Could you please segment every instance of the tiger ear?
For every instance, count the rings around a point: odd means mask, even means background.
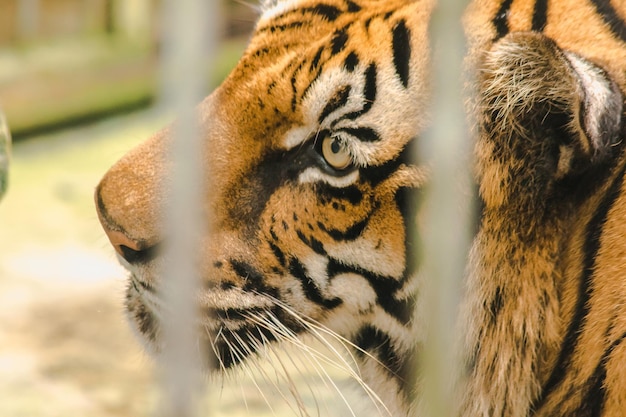
[[[574,121],[580,131],[581,136],[588,141],[589,148],[592,152],[592,160],[601,161],[611,154],[611,149],[621,141],[621,134],[623,106],[623,96],[617,85],[604,70],[573,53],[565,52],[565,56],[571,65],[572,70],[579,83],[580,107]]]
[[[495,143],[501,155],[507,154],[515,160],[523,159],[528,166],[541,166],[544,170],[536,173],[546,178],[559,179],[579,174],[607,160],[614,152],[621,138],[623,103],[622,93],[606,71],[576,54],[562,50],[553,40],[539,33],[531,32],[517,32],[508,35],[496,42],[486,54],[480,73],[479,85],[482,138]]]

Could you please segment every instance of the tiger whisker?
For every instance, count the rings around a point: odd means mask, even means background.
[[[267,371],[266,372],[254,357],[251,357],[247,363],[255,368],[257,374],[261,376],[263,380],[272,385],[275,390],[293,411],[293,408],[287,398],[282,391],[278,383],[268,376]],[[233,337],[237,340],[239,344],[244,345],[251,351],[256,351],[257,355],[264,351],[265,357],[269,356],[267,351],[268,345],[260,342],[248,332],[249,343],[253,345],[254,349],[249,349],[247,343],[237,334],[233,334]],[[262,389],[254,379],[254,383],[264,400],[266,402],[273,414],[277,415],[265,394],[262,391]]]
[[[246,361],[243,359],[247,356],[240,350],[243,349],[250,351],[246,343],[236,333],[230,332],[230,333],[237,342],[239,346],[238,348],[225,337],[223,337],[224,342],[226,343],[232,356],[234,354],[238,358],[241,365],[241,369],[246,373],[257,390],[272,413],[272,414],[276,415],[271,403],[264,393],[262,388],[259,385],[253,371],[250,367],[254,363],[250,360]]]
[[[286,353],[288,354],[280,356],[282,357],[286,356],[289,361],[297,371],[304,381],[306,381],[306,385],[311,396],[315,404],[315,408],[317,412],[318,417],[320,416],[320,405],[315,391],[312,384],[310,382],[307,373],[303,370],[307,369],[307,365],[311,365],[310,361],[305,364],[303,357],[304,355],[297,356],[295,357],[288,352]],[[315,361],[312,365],[313,370],[320,380],[323,382],[324,386],[328,388],[328,385],[325,379],[320,372],[321,367],[317,366],[318,365]],[[296,358],[299,358],[299,363],[296,363]]]
[[[297,345],[302,353],[307,353],[302,349],[303,345],[295,333],[281,323],[276,321],[277,320],[271,312],[267,312],[269,318],[258,314],[250,314],[250,319],[258,325],[272,332],[274,336],[279,341]],[[317,397],[300,366],[296,364],[292,355],[286,355],[294,367],[307,383],[308,388],[315,403],[319,414],[319,404],[317,401]],[[296,388],[295,384],[290,377],[286,367],[282,361],[282,356],[277,353],[274,344],[268,344],[272,350],[273,355],[280,364],[285,373],[286,377],[289,378],[290,388],[292,390]],[[323,378],[319,371],[318,367],[313,367],[322,381]],[[298,393],[292,392],[294,396]]]
[[[270,350],[273,357],[271,362],[273,365],[277,362],[282,370],[281,376],[278,375],[278,369],[275,365],[273,368],[275,370],[277,379],[282,376],[287,383],[289,391],[296,402],[297,408],[301,415],[308,415],[306,408],[301,396],[298,392],[296,385],[291,377],[280,356],[275,352],[274,345],[269,342],[263,332],[260,337],[264,340],[258,342],[265,346],[265,350],[268,355]],[[286,400],[285,396],[282,397]]]
[[[344,349],[351,359],[353,364],[357,362],[350,349],[354,349],[379,364],[379,365],[388,369],[380,360],[344,337],[334,332],[318,322],[308,317],[303,317],[297,312],[287,305],[275,298],[266,295],[278,306],[304,326],[313,337],[324,345],[328,349],[335,354],[337,358],[341,361],[341,365],[327,356],[316,351],[320,358],[330,365],[335,366],[342,370],[346,371],[362,388],[376,407],[379,413],[383,412],[388,415],[392,415],[390,411],[381,399],[371,387],[365,383],[359,371],[358,366],[351,365],[339,351],[324,337],[328,336],[337,341]],[[297,346],[310,353],[312,348],[301,341],[297,339]]]
[[[277,340],[284,342],[296,342],[300,348],[304,345],[298,340],[293,332],[284,326],[277,326],[266,317],[256,314],[250,314],[250,319],[255,322],[257,325],[269,330]],[[301,400],[301,396],[297,392],[296,385],[290,375],[286,366],[282,361],[282,357],[277,353],[273,344],[269,343],[265,336],[261,335],[264,339],[265,350],[270,349],[273,356],[271,363],[279,362],[284,373],[283,377],[287,382],[293,397],[298,403],[298,407],[306,412],[304,404]],[[319,416],[319,403],[317,403],[317,398],[311,386],[307,381],[308,386],[313,398],[316,402],[316,406]],[[305,376],[300,367],[294,362],[292,356],[288,355],[290,360],[301,375]],[[322,379],[322,377],[318,370],[323,368],[319,366],[314,369]],[[273,317],[268,311],[268,316]],[[327,374],[326,378],[331,378]],[[277,372],[279,370],[274,367]]]
[[[354,349],[375,362],[379,365],[389,370],[384,363],[380,362],[380,360],[348,339],[338,334],[312,318],[304,317],[282,301],[273,297],[259,293],[259,295],[263,295],[269,298],[278,306],[286,312],[293,318],[297,320],[310,331],[316,330],[315,331],[316,340],[319,336],[321,342],[327,342],[322,335],[317,332],[320,332],[331,337],[342,345],[354,363],[358,362],[351,352],[349,348]]]
[[[207,332],[209,339],[209,344],[222,371],[222,375],[226,375],[226,368],[217,350],[216,344],[218,339],[221,337],[223,337],[222,333],[223,329],[221,326],[218,332],[213,340],[211,340],[211,333],[207,328]]]
[[[292,384],[292,382],[288,380],[289,376],[288,373],[278,375],[278,369],[274,366],[271,368],[274,369],[276,379],[270,377],[268,373],[255,358],[252,362],[256,369],[258,374],[261,375],[266,382],[271,384],[276,392],[280,395],[292,411],[297,412],[294,408],[286,395],[284,394],[277,381],[281,379],[286,379],[288,383]],[[273,365],[277,355],[276,355],[274,351],[273,345],[267,340],[263,334],[260,336],[265,339],[265,342],[259,340],[248,332],[249,340],[257,354],[263,353],[263,357],[269,360]],[[304,406],[299,404],[298,409],[299,414],[303,415]],[[292,391],[293,398],[298,402],[299,397],[297,393]],[[274,358],[270,359],[270,353],[273,353]]]
[[[333,389],[337,392],[353,414],[352,407],[332,378],[328,374],[324,367],[319,361],[337,368],[348,373],[362,388],[376,407],[379,413],[391,414],[383,402],[369,386],[364,382],[355,364],[355,358],[352,356],[348,346],[358,347],[321,325],[314,325],[303,318],[296,312],[291,311],[289,312],[306,327],[315,339],[321,342],[328,350],[334,354],[332,358],[318,350],[308,345],[302,341],[274,315],[268,313],[272,319],[272,323],[269,323],[265,317],[258,317],[250,315],[251,319],[256,321],[256,325],[261,325],[276,334],[273,330],[276,326],[281,330],[277,333],[282,341],[286,341],[292,344],[304,353],[308,354],[311,359],[314,360],[316,370],[321,379],[330,383]],[[353,361],[352,363],[348,362],[345,358],[318,330],[338,340]],[[367,351],[363,353],[372,356]]]

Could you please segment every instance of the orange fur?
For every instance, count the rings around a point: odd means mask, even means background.
[[[225,82],[197,108],[206,131],[203,152],[212,206],[205,208],[213,233],[201,249],[203,290],[198,298],[204,315],[199,319],[209,334],[201,334],[216,348],[215,366],[229,367],[256,353],[261,345],[285,339],[293,342],[301,333],[322,334],[353,343],[369,384],[392,415],[407,415],[413,393],[410,376],[417,344],[413,306],[417,298],[414,267],[405,259],[410,241],[406,216],[411,216],[412,193],[425,182],[425,170],[410,163],[408,144],[425,128],[429,57],[427,33],[432,0],[373,0],[280,0],[264,2],[271,8],[262,14],[243,57]],[[153,248],[163,240],[160,221],[169,167],[165,157],[172,136],[169,127],[126,155],[106,173],[95,192],[100,219],[124,263],[132,272],[125,303],[134,326],[153,349],[160,349],[158,307],[146,301],[160,280],[159,270],[160,256],[152,257]],[[328,139],[350,155],[351,163],[344,169],[335,169],[323,153],[333,149]]]
[[[476,169],[484,208],[480,230],[474,242],[468,266],[468,291],[464,309],[468,374],[464,387],[460,416],[622,416],[626,410],[626,375],[623,370],[626,328],[626,287],[623,275],[626,270],[626,206],[623,195],[626,160],[622,143],[626,135],[622,124],[626,66],[626,46],[594,10],[591,0],[548,1],[544,26],[538,1],[513,1],[508,9],[504,1],[473,1],[464,22],[470,44],[469,65],[476,69],[475,99],[472,109],[477,120]],[[612,1],[616,19],[624,22],[626,4]]]

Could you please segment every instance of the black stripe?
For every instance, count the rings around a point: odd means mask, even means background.
[[[348,36],[347,31],[344,29],[335,32],[331,41],[331,52],[333,56],[345,49],[346,44],[348,40]]]
[[[316,239],[315,237],[311,236],[310,239],[310,247],[318,254],[325,256],[327,255],[327,253],[322,242]]]
[[[311,63],[310,68],[311,71],[317,67],[320,61],[325,48],[324,46],[321,46],[317,51]]]
[[[381,140],[381,138],[377,131],[371,128],[367,127],[359,127],[355,128],[346,128],[336,129],[338,131],[344,132],[352,136],[361,141],[366,142],[377,142]]]
[[[393,58],[394,67],[404,87],[407,88],[409,80],[410,58],[411,54],[410,33],[409,29],[408,29],[404,20],[400,20],[394,27],[392,32],[393,36],[392,40]]]
[[[422,247],[420,237],[415,222],[419,208],[419,204],[421,200],[419,197],[420,190],[410,187],[402,187],[396,191],[395,201],[402,215],[405,233],[405,269],[403,273],[404,280],[413,275],[418,269],[422,259]]]
[[[291,76],[292,97],[291,104],[291,109],[294,113],[296,111],[297,105],[298,100],[296,99],[298,98],[297,93],[297,75],[300,69],[301,68],[299,68],[294,71],[292,78]]]
[[[501,310],[504,306],[504,298],[502,294],[503,290],[501,286],[497,286],[495,293],[489,304],[489,308],[488,309],[491,315],[491,319],[494,327]]]
[[[394,348],[390,337],[388,334],[377,328],[370,325],[366,325],[359,330],[359,332],[355,338],[355,344],[360,347],[363,351],[357,350],[360,357],[364,355],[364,351],[373,353],[380,361],[392,374],[397,375],[402,370],[398,367],[401,361]]]
[[[151,312],[147,308],[144,304],[140,304],[136,310],[131,311],[136,321],[140,331],[142,335],[143,335],[153,342],[156,341],[156,333],[158,329],[159,324]]]
[[[272,225],[269,230],[270,236],[271,236],[273,241],[278,241],[279,239],[274,230],[274,226]],[[272,214],[272,221],[273,225],[275,222],[274,217]]]
[[[322,195],[329,198],[333,198],[347,201],[352,205],[356,205],[360,203],[364,197],[362,192],[356,185],[352,185],[345,187],[334,187],[324,183],[322,183],[317,186],[317,190],[318,194]]]
[[[273,50],[268,47],[263,47],[258,49],[251,55],[253,55],[257,58],[267,54]]]
[[[358,65],[359,61],[358,57],[355,52],[350,52],[346,58],[344,62],[345,69],[349,72],[353,72],[357,65]]]
[[[296,229],[296,233],[299,239],[308,246],[310,246],[310,242],[309,240],[300,229]]]
[[[307,86],[303,91],[300,97],[302,101],[306,96],[311,87],[314,85],[321,75],[325,66],[321,65],[317,68],[317,71],[316,73],[313,77],[310,82]]]
[[[338,275],[348,273],[359,275],[366,279],[372,287],[377,296],[377,304],[387,313],[403,325],[407,325],[411,320],[414,309],[414,302],[412,298],[399,300],[394,296],[401,287],[402,282],[392,277],[382,276],[367,270],[352,265],[348,265],[333,258],[329,258],[327,268],[328,275],[331,280]]]
[[[593,375],[590,379],[590,385],[586,393],[586,398],[581,402],[582,408],[586,410],[585,415],[596,416],[601,417],[605,403],[606,388],[605,384],[606,376],[606,367],[612,353],[626,338],[626,333],[623,334],[606,349],[600,362]],[[617,366],[621,366],[624,364],[620,364]]]
[[[545,28],[547,21],[547,16],[548,0],[536,0],[532,18],[532,30],[534,31],[543,32]]]
[[[339,122],[343,120],[354,120],[369,111],[373,105],[377,95],[377,68],[375,63],[371,63],[368,67],[365,72],[364,99],[364,104],[362,109],[355,112],[349,113],[334,121],[331,125],[332,128]]]
[[[589,312],[589,301],[593,292],[594,269],[597,255],[600,245],[600,239],[609,212],[620,195],[626,169],[625,165],[615,178],[587,227],[585,243],[583,249],[584,254],[583,269],[579,281],[578,297],[571,323],[569,325],[555,366],[536,404],[541,404],[563,381],[567,371],[570,367],[573,354],[576,348]]]
[[[334,229],[335,228],[327,229],[326,227],[322,222],[318,221],[317,225],[323,232],[327,233],[330,237],[336,241],[340,241],[344,242],[349,241],[353,241],[362,235],[364,229],[368,226],[371,215],[370,212],[366,218],[356,223],[344,230]]]
[[[312,7],[301,9],[303,13],[309,13],[317,16],[321,16],[327,19],[332,22],[332,21],[336,20],[341,13],[341,10],[333,6],[329,5],[320,4]]]
[[[298,29],[302,27],[306,24],[307,26],[311,22],[295,21],[285,24],[280,24],[268,26],[258,29],[257,33],[269,32],[272,33],[279,32],[283,32],[289,29]]]
[[[329,100],[318,118],[318,123],[322,123],[331,113],[335,111],[341,107],[345,106],[348,101],[352,86],[348,85],[343,87],[334,94]]]
[[[270,249],[271,249],[274,255],[279,262],[282,266],[286,266],[285,261],[285,256],[282,250],[275,244],[271,242],[269,242]]]
[[[378,356],[382,363],[388,367],[391,371],[397,361],[397,357],[391,346],[391,341],[389,335],[382,331],[370,325],[364,325],[359,331],[355,339],[355,344],[360,347],[364,351],[377,351],[380,353]],[[358,351],[359,355],[363,355],[363,351]]]
[[[341,10],[336,7],[330,5],[320,4],[313,7],[308,7],[292,9],[274,17],[272,20],[274,22],[288,17],[292,15],[299,15],[303,16],[308,15],[319,16],[324,18],[331,22],[336,20],[342,12]],[[258,30],[262,30],[262,28]]]
[[[232,268],[235,273],[244,280],[245,284],[240,288],[244,291],[265,294],[278,298],[279,293],[277,288],[268,286],[263,275],[260,273],[253,267],[245,262],[236,260],[228,260]]]
[[[365,76],[364,97],[365,101],[362,113],[368,112],[376,99],[377,93],[377,67],[375,63],[371,63],[368,67],[365,72]]]
[[[348,12],[353,13],[355,13],[361,10],[361,6],[360,6],[352,1],[348,0],[346,2],[348,6]]]
[[[501,38],[509,33],[508,19],[510,10],[513,0],[504,0],[501,5],[493,19],[492,22],[496,30],[496,40]]]
[[[362,349],[375,355],[382,364],[386,367],[388,372],[396,378],[399,385],[399,391],[406,396],[407,403],[411,403],[417,385],[418,367],[418,357],[415,350],[399,354],[396,350],[392,339],[387,333],[371,325],[365,325],[360,329],[355,338],[355,344]],[[357,355],[363,357],[364,353],[358,350]]]
[[[303,290],[306,297],[313,302],[322,306],[327,309],[333,309],[342,304],[342,300],[338,298],[329,299],[324,297],[318,287],[308,274],[303,264],[299,260],[292,258],[289,265],[289,271],[291,275],[300,281]]]
[[[620,17],[616,11],[611,4],[609,0],[592,0],[593,5],[594,5],[597,12],[602,18],[604,21],[610,28],[614,35],[621,39],[624,42],[626,42],[626,24]]]
[[[398,170],[399,167],[404,164],[409,165],[413,165],[413,157],[415,153],[415,145],[417,144],[417,140],[413,137],[397,156],[380,165],[360,168],[361,177],[375,187],[381,182],[387,179]]]

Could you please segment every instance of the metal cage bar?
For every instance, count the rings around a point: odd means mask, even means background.
[[[173,138],[170,149],[170,157],[173,167],[166,205],[164,230],[168,238],[165,253],[163,292],[167,313],[163,319],[164,349],[159,362],[161,367],[162,405],[159,415],[170,417],[190,417],[199,415],[197,405],[203,390],[201,372],[202,366],[201,351],[203,347],[198,345],[195,294],[200,284],[199,273],[195,267],[199,264],[200,232],[207,230],[208,225],[203,219],[202,208],[211,206],[206,198],[203,180],[205,170],[202,164],[203,147],[202,132],[208,126],[200,125],[196,107],[201,100],[207,78],[207,58],[215,55],[218,21],[218,2],[202,0],[166,0],[163,4],[161,21],[164,29],[162,69],[162,104],[174,111],[177,119],[173,127]],[[202,416],[207,416],[208,410],[203,410]]]
[[[467,2],[456,0],[439,0],[431,21],[431,42],[433,53],[433,77],[432,128],[418,151],[432,164],[431,178],[424,207],[424,220],[420,223],[424,246],[422,271],[426,281],[421,299],[426,304],[422,311],[426,311],[425,323],[427,335],[419,371],[422,375],[421,393],[424,415],[435,417],[454,416],[454,385],[459,376],[458,355],[455,349],[458,343],[456,334],[457,310],[461,294],[462,281],[470,239],[471,203],[470,168],[471,142],[465,122],[466,116],[463,106],[463,58],[465,54],[465,45],[461,19]]]

